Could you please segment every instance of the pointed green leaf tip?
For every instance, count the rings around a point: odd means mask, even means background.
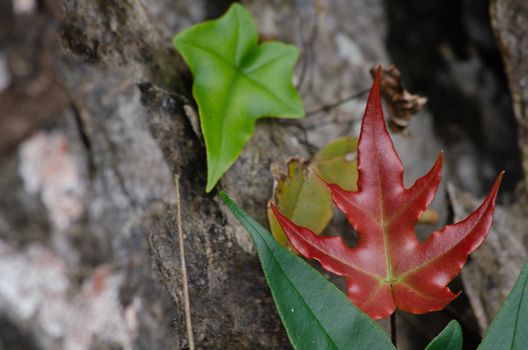
[[[173,43],[191,69],[194,78],[193,95],[198,105],[202,131],[206,144],[208,172],[206,191],[210,192],[219,179],[234,162],[253,133],[256,120],[261,117],[268,116],[290,118],[301,118],[304,114],[303,104],[292,82],[293,69],[299,56],[298,49],[292,45],[276,42],[258,43],[258,36],[255,24],[250,14],[242,5],[234,3],[223,16],[218,19],[197,24],[181,32],[174,37]]]
[[[330,282],[310,266],[302,259],[294,255],[276,242],[268,231],[255,221],[225,194],[221,192],[220,196],[235,216],[247,230],[255,243],[256,248],[266,280],[271,290],[276,306],[292,345],[295,349],[304,350],[328,349],[337,350],[363,349],[374,350],[395,349],[386,335],[372,319],[358,309]]]
[[[459,324],[456,320],[452,320],[442,331],[439,335],[432,340],[425,350],[462,350],[463,343],[463,339],[462,330]]]
[[[481,344],[479,345],[478,350],[519,350],[528,348],[528,264],[527,262],[512,290],[503,303],[499,311],[487,331]]]

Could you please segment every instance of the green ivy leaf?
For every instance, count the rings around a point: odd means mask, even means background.
[[[452,320],[442,331],[439,335],[432,340],[425,350],[462,350],[463,340],[462,330],[459,324],[456,320]]]
[[[477,349],[484,350],[499,350],[526,349],[528,346],[528,262],[521,273],[512,290],[503,303],[499,311],[487,331],[482,342]]]
[[[193,94],[198,106],[202,131],[206,145],[208,173],[206,191],[209,192],[228,168],[232,165],[253,133],[256,120],[261,117],[267,116],[291,118],[298,118],[304,115],[303,104],[292,82],[293,70],[299,55],[298,49],[293,46],[277,42],[269,42],[258,44],[258,36],[255,24],[249,12],[242,6],[236,3],[219,19],[197,24],[176,35],[172,41],[189,66],[194,76]]]
[[[294,255],[276,242],[266,230],[233,202],[226,194],[221,193],[221,197],[236,217],[243,225],[254,240],[259,258],[267,281],[270,287],[278,311],[288,334],[291,343],[295,349],[309,350],[314,349],[394,349],[389,339],[373,320],[355,307],[342,292],[311,267],[302,259]]]

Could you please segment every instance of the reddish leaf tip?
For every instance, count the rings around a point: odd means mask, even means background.
[[[506,172],[507,171],[503,170],[501,172],[500,170],[498,177],[497,176],[496,183],[497,181],[499,185],[501,181],[503,176]]]
[[[381,65],[378,65],[374,75],[374,79],[373,84],[370,90],[367,104],[367,108],[375,101],[377,106],[379,103],[379,111],[380,109],[382,115],[384,114],[383,113],[381,109],[380,86],[381,82]]]
[[[438,155],[435,164],[435,166],[437,162],[440,167],[444,166],[443,165],[443,162],[444,154],[443,150],[441,150]]]
[[[503,169],[498,175],[494,182],[492,187],[491,189],[481,206],[486,202],[492,202],[491,206],[492,206],[493,209],[495,203],[494,203],[499,190],[502,179],[505,172]]]
[[[376,69],[374,76],[374,79],[373,84],[371,88],[371,92],[370,92],[372,95],[372,92],[376,92],[379,97],[380,92],[381,74],[381,64],[379,64]]]
[[[498,175],[496,179],[490,192],[491,193],[493,193],[493,195],[491,199],[494,202],[503,177],[505,173],[505,172],[503,169]]]
[[[375,73],[374,75],[375,79],[380,79],[381,77],[382,66],[381,64],[377,64],[375,68]]]
[[[271,200],[268,203],[268,208],[270,208],[277,219],[280,222],[283,215],[282,214]]]

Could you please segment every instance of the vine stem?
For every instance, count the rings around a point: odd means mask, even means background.
[[[395,312],[391,314],[390,319],[391,338],[392,342],[396,348],[397,346],[397,338],[396,319],[396,312]]]

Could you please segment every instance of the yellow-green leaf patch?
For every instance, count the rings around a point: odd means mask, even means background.
[[[293,159],[287,163],[287,171],[285,175],[278,170],[273,171],[275,180],[274,191],[271,201],[289,218],[298,225],[309,228],[316,234],[321,234],[332,218],[332,203],[329,191],[314,172],[329,183],[336,183],[348,190],[357,190],[357,163],[356,158],[357,138],[351,137],[344,137],[330,143],[318,151],[311,162]],[[280,244],[293,250],[275,216],[268,206],[268,220],[272,234]]]

